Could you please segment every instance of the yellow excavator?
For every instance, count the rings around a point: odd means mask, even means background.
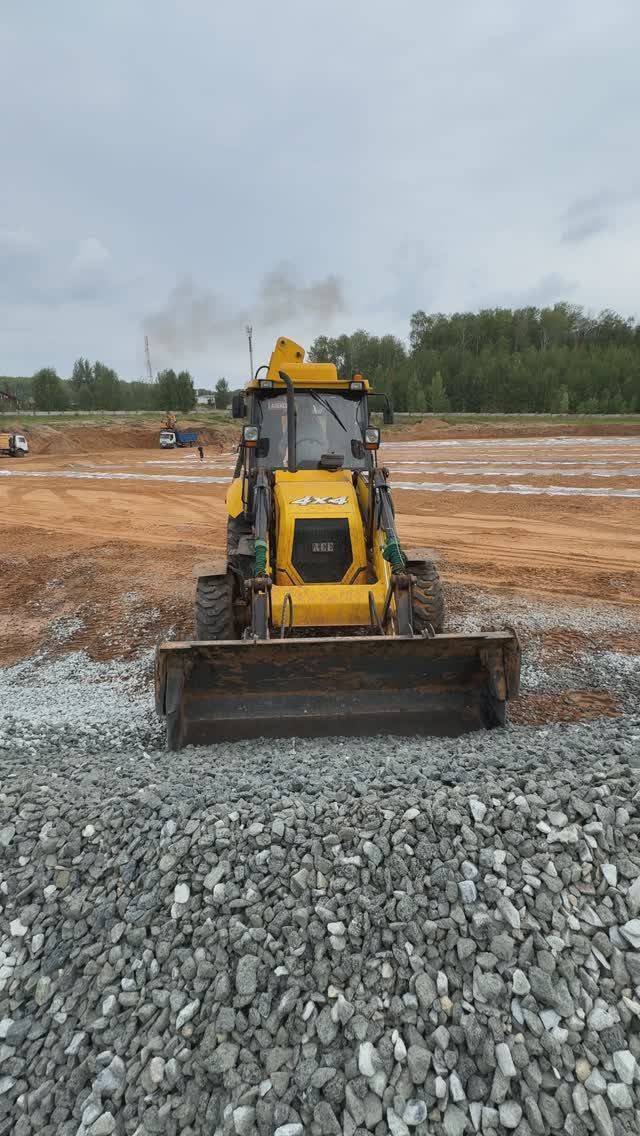
[[[381,430],[371,423],[371,412],[381,400],[384,424],[393,422],[393,410],[385,395],[376,395],[362,374],[341,380],[334,364],[306,362],[302,346],[280,337],[267,365],[260,368],[244,390],[233,396],[232,416],[245,420],[234,476],[227,497],[227,555],[196,567],[195,640],[185,642],[165,641],[157,647],[155,673],[156,709],[166,720],[169,749],[247,738],[335,735],[408,734],[453,734],[505,724],[505,702],[518,693],[521,648],[514,630],[461,634],[444,632],[445,604],[437,568],[427,550],[403,549],[397,532],[387,470],[377,462]]]

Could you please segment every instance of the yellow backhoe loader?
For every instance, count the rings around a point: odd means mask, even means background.
[[[385,396],[374,394],[362,374],[342,381],[333,364],[305,362],[303,347],[280,337],[269,361],[232,400],[233,417],[245,419],[234,477],[227,496],[227,556],[197,567],[195,640],[160,643],[156,655],[156,708],[166,719],[169,749],[245,738],[396,733],[453,734],[505,724],[505,701],[518,693],[521,648],[513,630],[451,635],[444,632],[445,604],[436,565],[425,550],[403,550],[396,529],[388,473],[376,460],[381,431],[369,421],[376,399],[382,399],[384,423],[393,422],[393,411]]]

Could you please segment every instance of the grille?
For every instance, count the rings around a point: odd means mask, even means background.
[[[352,551],[348,519],[317,519],[304,518],[295,521],[292,563],[304,583],[339,583],[344,577],[352,562]]]

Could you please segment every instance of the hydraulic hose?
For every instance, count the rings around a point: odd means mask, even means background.
[[[384,545],[382,550],[383,558],[389,562],[394,572],[402,572],[406,569],[407,561],[397,536],[393,536],[388,539]]]
[[[267,562],[267,542],[264,540],[255,538],[255,560],[254,573],[256,577],[265,574]]]
[[[379,501],[380,513],[380,526],[385,533],[387,538],[382,550],[384,559],[389,562],[394,573],[401,573],[405,571],[407,566],[407,560],[402,550],[395,526],[393,507],[384,470],[376,469],[373,475],[373,487]]]

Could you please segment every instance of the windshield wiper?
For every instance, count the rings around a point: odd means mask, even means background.
[[[329,411],[345,432],[348,430],[331,404],[323,399],[315,391],[309,391],[310,396],[328,411]]]

